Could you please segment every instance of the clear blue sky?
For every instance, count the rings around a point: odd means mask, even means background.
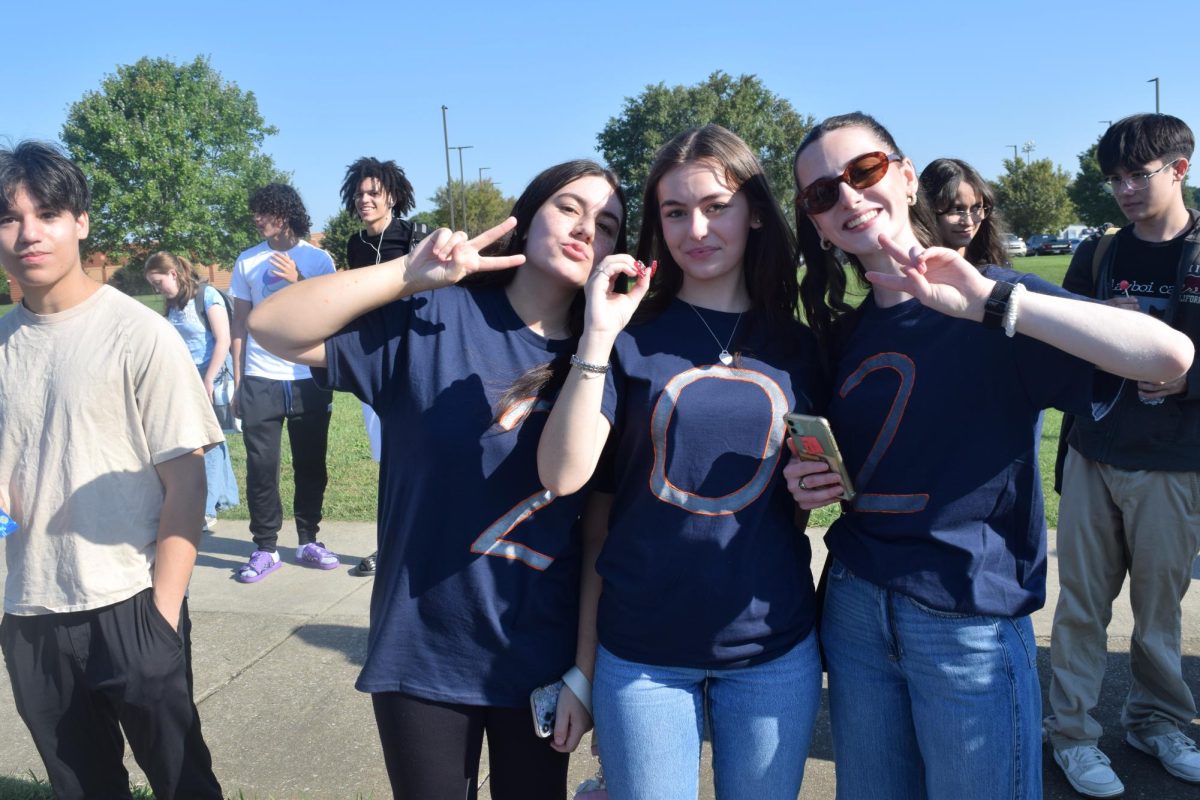
[[[871,2],[628,2],[393,2],[370,4],[271,0],[197,3],[129,2],[39,4],[15,0],[4,10],[4,83],[0,139],[57,138],[69,106],[120,66],[150,55],[184,62],[204,53],[225,79],[255,93],[263,117],[280,130],[264,144],[280,168],[292,172],[318,230],[335,211],[345,166],[361,154],[397,159],[414,183],[421,211],[445,177],[441,106],[447,105],[451,146],[472,145],[464,154],[466,178],[478,179],[478,168],[513,196],[543,167],[572,157],[596,156],[596,133],[649,83],[694,84],[716,70],[757,75],[769,89],[816,118],[858,109],[871,113],[887,125],[919,169],[938,156],[964,157],[989,178],[1000,173],[1013,144],[1035,143],[1034,158],[1048,158],[1075,174],[1078,154],[1097,139],[1107,120],[1154,109],[1154,76],[1161,79],[1161,107],[1200,130],[1200,85],[1194,50],[1195,0],[929,3]]]

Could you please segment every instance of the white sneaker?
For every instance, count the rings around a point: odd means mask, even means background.
[[[1061,768],[1068,781],[1076,791],[1088,797],[1101,798],[1115,797],[1124,793],[1124,786],[1111,768],[1109,758],[1095,745],[1081,745],[1054,750],[1054,759]]]
[[[204,531],[211,532],[213,528],[217,523],[218,519],[216,516],[210,516],[206,515],[204,519],[205,519]]]
[[[1173,776],[1181,780],[1194,783],[1200,783],[1200,753],[1194,741],[1178,730],[1166,734],[1142,737],[1132,732],[1126,733],[1126,742],[1137,750],[1157,758],[1164,769]]]

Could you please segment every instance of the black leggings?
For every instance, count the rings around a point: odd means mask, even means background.
[[[423,700],[396,692],[372,694],[376,722],[395,800],[476,800],[483,735],[487,735],[490,765],[489,785],[493,800],[565,800],[569,756],[551,749],[549,742],[534,735],[530,708],[508,708],[464,705]]]

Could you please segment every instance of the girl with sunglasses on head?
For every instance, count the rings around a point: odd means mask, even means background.
[[[427,800],[475,797],[483,736],[488,736],[490,796],[510,800],[560,800],[565,797],[568,755],[590,725],[587,684],[575,676],[592,670],[593,641],[577,641],[579,599],[584,549],[577,526],[585,496],[557,498],[543,490],[536,471],[536,448],[548,407],[569,365],[582,317],[581,289],[595,264],[625,246],[624,201],[615,175],[591,161],[571,161],[539,173],[515,203],[512,219],[474,238],[442,228],[424,239],[403,258],[304,281],[268,299],[250,318],[256,339],[273,352],[313,367],[318,382],[353,393],[379,413],[383,440],[379,508],[379,559],[372,597],[366,659],[356,687],[370,693],[394,796]],[[571,688],[561,689],[552,739],[537,738],[530,713],[530,692],[565,675]]]
[[[786,411],[811,411],[823,390],[812,335],[795,320],[797,292],[793,239],[757,160],[742,139],[718,125],[683,132],[661,149],[647,176],[637,259],[617,254],[602,262],[588,280],[586,318],[572,372],[550,416],[538,451],[544,485],[560,495],[574,492],[588,481],[607,442],[611,448],[613,499],[608,531],[596,568],[604,583],[599,600],[595,685],[596,735],[612,800],[695,800],[702,733],[711,730],[717,798],[795,799],[801,784],[822,681],[813,625],[815,614],[809,547],[782,479]],[[625,280],[633,281],[627,294],[617,289]]]
[[[954,250],[968,262],[978,267],[990,264],[1005,265],[1010,263],[1003,242],[1003,227],[996,211],[994,194],[986,182],[973,167],[960,159],[940,158],[930,163],[920,174],[919,186],[925,205],[933,210],[936,221],[936,244]]]
[[[1165,381],[1185,371],[1194,354],[1187,338],[1154,320],[1075,298],[1041,279],[992,266],[978,270],[952,249],[936,247],[914,168],[887,131],[871,117],[857,112],[824,120],[805,137],[795,156],[798,234],[807,269],[801,288],[803,307],[830,359],[834,380],[828,414],[857,493],[827,534],[831,560],[820,631],[829,675],[829,695],[839,798],[1041,798],[1041,718],[1034,635],[1029,615],[1044,604],[1046,536],[1036,450],[1041,411],[1050,405],[1081,414],[1102,414],[1116,397],[1120,381],[1109,373],[1144,380]],[[792,459],[784,473],[802,510],[828,505],[843,491],[840,478],[823,464]],[[867,282],[871,291],[857,310],[846,301],[847,271]]]

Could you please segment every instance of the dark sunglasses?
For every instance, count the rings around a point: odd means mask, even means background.
[[[844,182],[856,190],[862,190],[879,183],[885,175],[891,163],[900,161],[904,158],[897,154],[888,154],[881,152],[872,152],[860,156],[850,161],[841,175],[818,179],[799,192],[797,199],[803,210],[810,215],[823,213],[833,208],[839,199],[840,183]]]

